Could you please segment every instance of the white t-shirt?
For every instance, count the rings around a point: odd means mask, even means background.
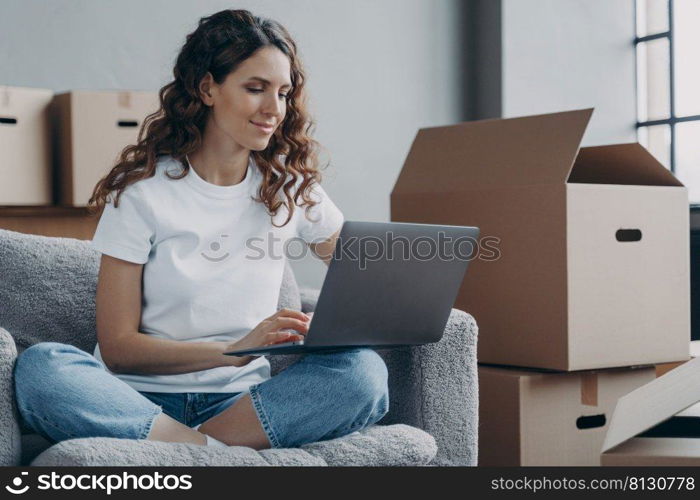
[[[276,312],[285,261],[284,247],[289,244],[290,255],[299,255],[299,248],[308,248],[305,243],[325,240],[341,227],[344,216],[317,183],[312,190],[312,198],[319,201],[306,217],[306,207],[296,208],[290,222],[282,228],[274,227],[263,203],[253,201],[263,176],[251,157],[244,180],[233,186],[218,186],[203,180],[192,168],[183,179],[172,180],[164,172],[180,173],[184,167],[170,156],[161,156],[158,162],[155,176],[129,185],[121,195],[118,209],[111,203],[106,204],[91,245],[103,254],[143,265],[142,315],[139,331],[161,338],[187,342],[216,341],[234,342],[247,334],[264,319]],[[139,391],[160,392],[240,392],[270,377],[270,367],[266,357],[259,357],[243,367],[222,367],[173,375],[113,374]],[[282,207],[274,219],[278,226],[286,220],[287,211]],[[103,364],[98,345],[93,353]]]

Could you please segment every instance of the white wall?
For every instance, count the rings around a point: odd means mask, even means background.
[[[246,8],[258,15],[272,17],[287,27],[296,39],[308,74],[312,110],[317,120],[316,137],[327,149],[331,160],[324,186],[348,219],[384,221],[389,219],[389,195],[416,132],[419,127],[454,123],[461,118],[458,53],[459,0],[243,0],[235,2],[219,0],[0,0],[0,84],[49,88],[58,92],[73,89],[104,89],[157,90],[171,79],[173,62],[186,34],[193,31],[199,18],[225,8]],[[295,265],[300,284],[319,287],[326,269],[321,262],[309,260]]]
[[[592,107],[595,111],[584,139],[584,146],[636,141],[636,103],[634,37],[634,13],[633,0],[502,0],[502,67],[503,117],[510,117]]]

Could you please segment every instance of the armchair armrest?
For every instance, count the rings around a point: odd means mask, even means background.
[[[17,349],[13,338],[8,331],[0,327],[0,466],[15,466],[20,465],[21,455],[21,446],[20,431],[14,393],[13,369],[17,355]]]
[[[479,408],[477,358],[478,325],[472,315],[457,309],[452,309],[442,338],[438,343],[379,351],[387,365],[389,373],[390,412],[378,423],[383,424],[403,423],[423,429],[435,438],[438,446],[438,453],[432,464],[439,465],[477,465],[478,451],[478,412]],[[305,288],[300,291],[303,312],[311,312],[315,310],[320,290]]]
[[[380,351],[389,370],[390,411],[379,424],[403,423],[423,429],[434,437],[438,446],[438,452],[433,465],[476,465],[478,454],[478,381],[476,351],[478,327],[473,317],[464,311],[453,309],[451,313],[442,339],[437,343]]]

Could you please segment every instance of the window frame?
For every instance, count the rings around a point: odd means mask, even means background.
[[[673,14],[674,0],[667,0],[668,4],[667,10],[668,22],[668,30],[639,37],[639,27],[637,26],[638,18],[638,1],[634,1],[634,16],[635,32],[634,45],[637,64],[639,56],[639,48],[641,44],[664,38],[668,39],[669,61],[669,117],[662,119],[639,121],[639,99],[637,99],[637,109],[636,128],[638,139],[640,129],[647,127],[662,125],[669,125],[670,132],[669,157],[670,164],[668,167],[672,173],[675,173],[676,167],[676,124],[684,122],[695,121],[700,121],[700,115],[695,115],[677,116],[675,109],[674,37],[673,36],[674,23]],[[640,91],[639,80],[639,69],[637,66],[637,80],[636,89],[638,97]]]

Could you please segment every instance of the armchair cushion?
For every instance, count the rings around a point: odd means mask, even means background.
[[[433,458],[437,450],[433,438],[421,430],[404,425],[374,426],[341,438],[309,444],[300,448],[256,450],[244,447],[231,447],[227,449],[189,444],[107,438],[85,438],[62,441],[42,453],[32,461],[31,466],[278,466],[356,466],[427,465]]]

